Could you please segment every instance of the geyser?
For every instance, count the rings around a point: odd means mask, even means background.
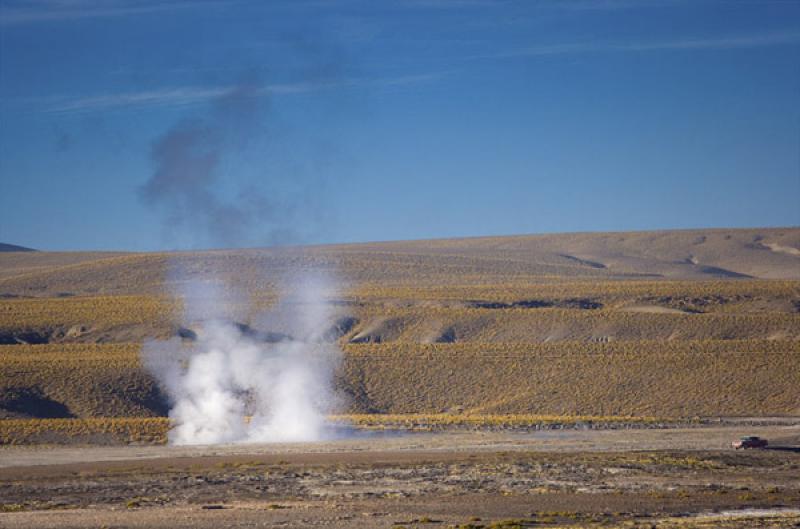
[[[295,278],[281,302],[269,311],[253,316],[259,325],[280,324],[290,332],[262,334],[247,326],[235,323],[223,314],[237,304],[219,294],[222,290],[193,282],[182,294],[186,324],[195,328],[191,343],[178,337],[165,342],[148,342],[143,349],[144,364],[161,382],[171,400],[170,418],[175,423],[169,434],[170,444],[206,444],[244,442],[315,441],[332,436],[333,430],[326,420],[327,413],[332,412],[337,399],[333,389],[333,373],[341,354],[330,334],[334,314],[326,300],[331,294],[330,282],[306,278]],[[192,314],[203,316],[202,320],[193,319]]]

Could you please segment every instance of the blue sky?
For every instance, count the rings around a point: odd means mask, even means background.
[[[800,225],[800,1],[625,0],[567,1],[409,0],[403,2],[331,1],[0,0],[0,241],[51,250],[84,249],[144,250],[384,240],[552,232]]]

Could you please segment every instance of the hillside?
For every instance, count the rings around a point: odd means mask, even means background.
[[[0,252],[30,252],[35,251],[34,249],[5,243],[0,243]]]
[[[281,248],[171,253],[47,252],[0,254],[0,295],[40,296],[118,294],[161,294],[169,283],[188,278],[210,276],[228,278],[248,286],[267,287],[275,278],[299,268],[329,272],[347,286],[382,285],[386,286],[413,285],[498,285],[511,282],[527,284],[571,280],[689,279],[704,280],[739,278],[779,279],[800,280],[800,228],[772,228],[768,229],[703,230],[615,233],[560,234],[355,244]]]
[[[300,269],[323,272],[340,287],[329,301],[337,308],[338,339],[344,352],[336,383],[347,397],[345,411],[375,413],[432,413],[451,412],[686,417],[728,415],[756,416],[800,415],[800,228],[546,235],[175,253],[4,253],[0,262],[0,417],[151,417],[165,414],[166,401],[152,378],[141,367],[138,355],[142,340],[175,336],[183,324],[180,305],[168,294],[190,279],[225,278],[250,306],[269,307],[280,279]],[[240,321],[262,332],[288,332],[279,319],[265,323],[243,308]]]

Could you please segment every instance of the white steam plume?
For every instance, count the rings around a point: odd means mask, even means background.
[[[175,425],[168,435],[170,444],[208,444],[242,442],[316,441],[331,436],[334,430],[326,423],[326,415],[332,411],[336,400],[332,387],[333,372],[340,357],[340,352],[329,332],[333,322],[330,304],[325,301],[332,293],[329,282],[304,277],[290,283],[296,288],[286,293],[280,305],[256,318],[260,331],[266,330],[265,325],[278,325],[289,331],[283,334],[261,332],[230,319],[231,307],[241,306],[220,294],[221,290],[207,284],[193,284],[182,294],[185,315],[203,318],[186,322],[197,327],[191,334],[194,342],[187,344],[178,337],[166,342],[149,342],[143,349],[144,363],[161,382],[172,402],[170,417]]]

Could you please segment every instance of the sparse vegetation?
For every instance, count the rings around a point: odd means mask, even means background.
[[[762,243],[773,236],[790,245],[794,230],[712,230],[701,233],[611,234],[473,239],[274,250],[165,254],[62,254],[32,253],[0,255],[0,368],[0,417],[10,420],[55,419],[107,420],[164,417],[168,406],[155,381],[142,367],[138,354],[142,340],[175,337],[180,324],[181,303],[164,296],[166,281],[214,277],[231,281],[251,296],[245,301],[258,310],[275,302],[274,284],[262,274],[266,268],[276,275],[299,266],[325,270],[335,267],[346,287],[332,300],[347,323],[341,327],[344,358],[336,379],[352,421],[362,426],[435,428],[450,425],[473,428],[567,424],[638,424],[724,415],[792,415],[800,412],[800,394],[795,390],[800,372],[800,282],[785,262],[789,257],[769,251]],[[145,442],[162,440],[167,422],[161,421],[159,433],[128,431],[116,422],[111,437]],[[742,272],[768,270],[771,279],[730,279],[723,273],[726,267]],[[708,273],[673,257],[686,251],[712,265]],[[13,434],[13,442],[43,438],[41,431],[34,436]],[[92,422],[73,431],[101,431]],[[659,269],[677,280],[652,276]]]
[[[116,326],[143,324],[155,324],[165,321],[170,322],[177,304],[163,297],[135,295],[136,296],[107,296],[19,299],[4,299],[0,301],[0,329],[11,331],[19,329],[33,329],[67,327],[84,324],[90,327],[112,328]]]
[[[167,417],[145,418],[141,417],[82,419],[12,419],[0,420],[0,445],[93,443],[106,444],[165,444],[171,423]],[[601,425],[652,425],[660,420],[648,417],[621,417],[506,415],[390,414],[364,414],[360,415],[341,415],[331,416],[331,421],[366,428],[391,429],[433,429],[445,427],[488,428],[502,427],[517,428],[544,427],[557,425],[566,427],[590,423]],[[219,463],[219,467],[226,470],[230,467],[245,468],[246,464]]]
[[[651,425],[667,420],[650,417],[592,416],[544,415],[516,414],[512,415],[470,414],[355,414],[332,416],[333,421],[351,424],[356,426],[370,428],[425,429],[434,429],[444,427],[491,428],[495,427],[526,428],[557,425],[562,426],[569,426],[590,424],[605,425]]]
[[[349,397],[349,412],[381,412],[375,423],[387,423],[386,413],[441,415],[434,423],[489,424],[494,419],[474,419],[481,415],[512,416],[593,417],[580,420],[597,423],[599,417],[646,417],[684,419],[697,416],[793,414],[800,406],[800,396],[795,390],[800,368],[800,341],[776,340],[731,340],[679,341],[628,341],[605,343],[565,341],[542,344],[520,343],[477,344],[473,343],[437,344],[387,343],[346,345],[344,359],[339,371],[338,385]],[[153,378],[141,367],[138,344],[60,344],[3,346],[0,350],[0,408],[7,418],[44,418],[154,417],[166,414],[166,401]]]
[[[730,415],[794,414],[800,407],[800,396],[794,388],[800,372],[797,341],[642,341],[602,343],[562,342],[543,344],[389,344],[349,345],[343,368],[344,388],[370,407],[365,410],[389,413],[438,412],[453,410],[473,414],[518,414],[684,417]]]
[[[169,428],[169,420],[165,418],[90,418],[88,419],[12,419],[0,420],[0,445],[89,443],[98,444],[125,444],[129,443],[146,444],[166,444],[166,435]]]

